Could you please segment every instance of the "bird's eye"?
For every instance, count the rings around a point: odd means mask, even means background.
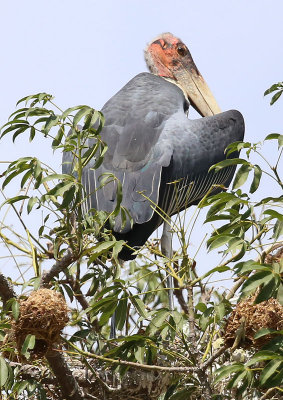
[[[183,57],[188,53],[187,49],[186,48],[182,46],[178,46],[177,49],[178,54]]]

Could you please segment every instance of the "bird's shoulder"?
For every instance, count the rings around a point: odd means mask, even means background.
[[[173,114],[179,112],[184,112],[184,102],[186,101],[182,92],[177,86],[160,77],[147,73],[140,73],[130,81],[115,95],[108,101],[102,109],[105,119],[105,125],[102,132],[102,137],[109,147],[105,159],[105,164],[110,169],[138,170],[148,164],[151,157],[166,124]]]
[[[134,77],[113,96],[109,99],[102,109],[102,111],[106,119],[106,124],[118,123],[126,118],[132,118],[136,115],[143,118],[148,114],[154,111],[161,114],[170,116],[173,113],[188,106],[187,102],[182,91],[179,87],[163,78],[149,73],[144,72],[139,74]],[[124,116],[120,116],[122,112]]]

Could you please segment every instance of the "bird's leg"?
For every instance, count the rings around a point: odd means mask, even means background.
[[[112,316],[111,320],[110,335],[110,339],[115,339],[116,337],[116,310]]]
[[[110,339],[115,339],[116,337],[116,311],[115,311],[112,316],[111,318],[110,335]],[[124,262],[123,260],[119,258],[119,262],[122,266]]]
[[[170,219],[168,222],[164,221],[163,227],[163,231],[161,239],[161,251],[164,256],[168,258],[168,263],[170,263],[172,258],[173,253],[172,248],[172,233],[170,225]],[[170,272],[167,278],[167,282],[169,298],[169,308],[171,312],[174,308],[173,289],[173,278]]]

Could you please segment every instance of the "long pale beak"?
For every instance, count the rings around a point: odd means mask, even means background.
[[[187,69],[179,69],[174,71],[174,76],[178,83],[186,94],[191,104],[200,115],[204,117],[207,116],[211,116],[221,112],[220,108],[217,103],[213,95],[205,81],[200,73],[194,68]]]

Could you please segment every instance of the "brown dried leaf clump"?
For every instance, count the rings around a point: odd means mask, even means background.
[[[19,354],[21,353],[22,346],[28,334],[34,335],[36,338],[34,349],[30,353],[32,359],[42,358],[51,348],[54,343],[58,342],[61,331],[66,325],[69,319],[68,314],[68,308],[64,297],[59,293],[49,289],[41,289],[32,292],[28,298],[20,301],[20,312],[18,320],[12,324],[13,336],[16,342],[16,346]]]
[[[271,339],[271,335],[266,335],[256,339],[254,337],[255,333],[262,328],[267,328],[275,330],[279,330],[283,329],[283,307],[276,299],[271,298],[258,304],[253,304],[256,296],[252,296],[246,300],[239,303],[238,304],[230,316],[227,322],[225,336],[224,335],[225,343],[231,348],[235,342],[236,337],[243,324],[244,326],[244,334],[240,343],[239,342],[239,347],[248,347],[253,346],[257,348],[261,347]]]

